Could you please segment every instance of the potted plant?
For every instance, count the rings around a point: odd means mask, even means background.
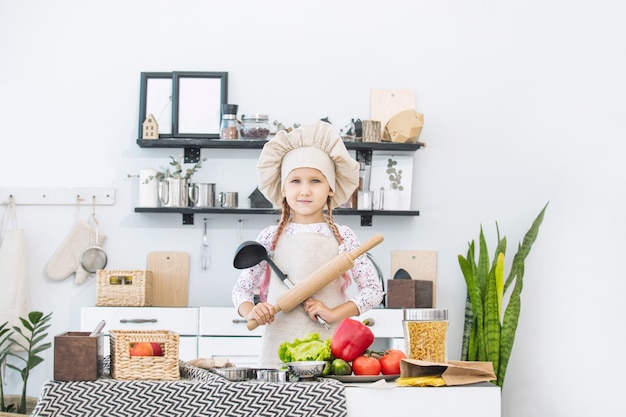
[[[386,210],[398,210],[401,206],[401,193],[404,189],[401,182],[402,178],[402,169],[397,169],[396,166],[398,162],[389,157],[386,172],[388,174],[388,178],[390,182],[390,189],[385,190],[383,208]]]
[[[466,300],[464,333],[463,334],[461,359],[471,361],[491,361],[497,378],[495,383],[502,388],[505,378],[508,363],[512,349],[521,308],[521,296],[525,266],[525,260],[536,238],[548,204],[546,204],[530,227],[513,258],[508,277],[504,281],[505,271],[504,261],[507,243],[506,237],[500,238],[500,233],[496,223],[498,243],[492,261],[490,261],[486,242],[481,226],[479,238],[478,261],[475,260],[475,241],[470,241],[467,256],[458,255],[458,261],[466,282],[468,294]],[[508,296],[508,303],[504,306],[504,296],[511,287],[513,289]]]
[[[388,161],[386,173],[389,175],[390,189],[395,190],[401,191],[405,188],[401,185],[402,174],[402,170],[396,170],[396,166],[398,162],[393,160],[394,159],[389,158]]]
[[[169,167],[162,171],[157,171],[156,176],[151,176],[146,179],[144,183],[148,183],[156,178],[157,183],[159,199],[162,205],[168,207],[184,207],[188,206],[188,182],[196,171],[202,167],[202,163],[208,159],[205,157],[190,167],[184,168],[183,165],[182,155],[177,158],[170,156]]]
[[[48,334],[44,332],[50,327],[49,323],[52,313],[46,315],[38,311],[31,311],[27,318],[19,317],[23,327],[15,326],[11,329],[6,328],[7,322],[0,327],[0,364],[6,363],[7,367],[18,372],[22,380],[21,394],[16,396],[6,396],[0,387],[0,414],[6,412],[16,414],[27,414],[33,410],[29,409],[35,406],[36,400],[26,396],[30,371],[45,360],[39,354],[52,346],[50,342],[44,342]],[[13,351],[16,346],[24,351]],[[16,398],[17,405],[9,400]],[[4,382],[0,372],[0,384]]]

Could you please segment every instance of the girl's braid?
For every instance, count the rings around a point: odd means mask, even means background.
[[[339,244],[340,246],[343,242],[343,239],[334,221],[332,213],[331,203],[331,199],[332,198],[328,197],[327,202],[327,209],[328,207],[327,216],[327,221],[330,228]]]
[[[288,223],[291,216],[291,211],[289,206],[285,198],[283,198],[282,205],[282,211],[280,220],[275,234],[271,246],[271,251],[275,250],[277,242],[280,236],[284,230]]]

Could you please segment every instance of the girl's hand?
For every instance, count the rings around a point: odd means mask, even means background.
[[[317,322],[316,314],[318,315],[328,323],[333,323],[334,317],[333,310],[329,309],[325,304],[318,300],[313,298],[309,298],[303,302],[304,309],[307,314],[313,321]]]
[[[274,320],[274,316],[276,313],[275,309],[273,305],[269,303],[264,302],[262,303],[256,304],[246,317],[247,320],[254,320],[260,325],[271,324]]]

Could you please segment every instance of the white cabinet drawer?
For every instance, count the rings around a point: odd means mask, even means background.
[[[246,327],[247,322],[243,318],[239,316],[235,308],[217,307],[200,307],[199,320],[199,332],[200,336],[206,335],[215,336],[262,336],[263,328],[259,327],[251,331]]]
[[[246,366],[258,366],[261,347],[261,337],[212,337],[204,336],[199,338],[198,347],[199,357],[224,357],[229,358],[230,362],[239,367]]]
[[[106,325],[103,331],[107,335],[109,330],[168,330],[179,334],[196,336],[198,332],[198,307],[193,307],[83,307],[81,311],[81,331],[92,331],[101,320],[106,320]]]
[[[369,326],[376,338],[404,338],[403,327],[402,323],[403,317],[403,309],[371,309],[356,318],[361,321],[367,318],[370,318],[374,320],[374,325]]]

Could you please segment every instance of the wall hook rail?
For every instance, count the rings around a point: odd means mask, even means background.
[[[12,198],[16,205],[77,205],[83,202],[90,202],[94,205],[102,206],[115,204],[115,188],[98,188],[94,187],[84,188],[0,188],[0,204],[7,205]]]

